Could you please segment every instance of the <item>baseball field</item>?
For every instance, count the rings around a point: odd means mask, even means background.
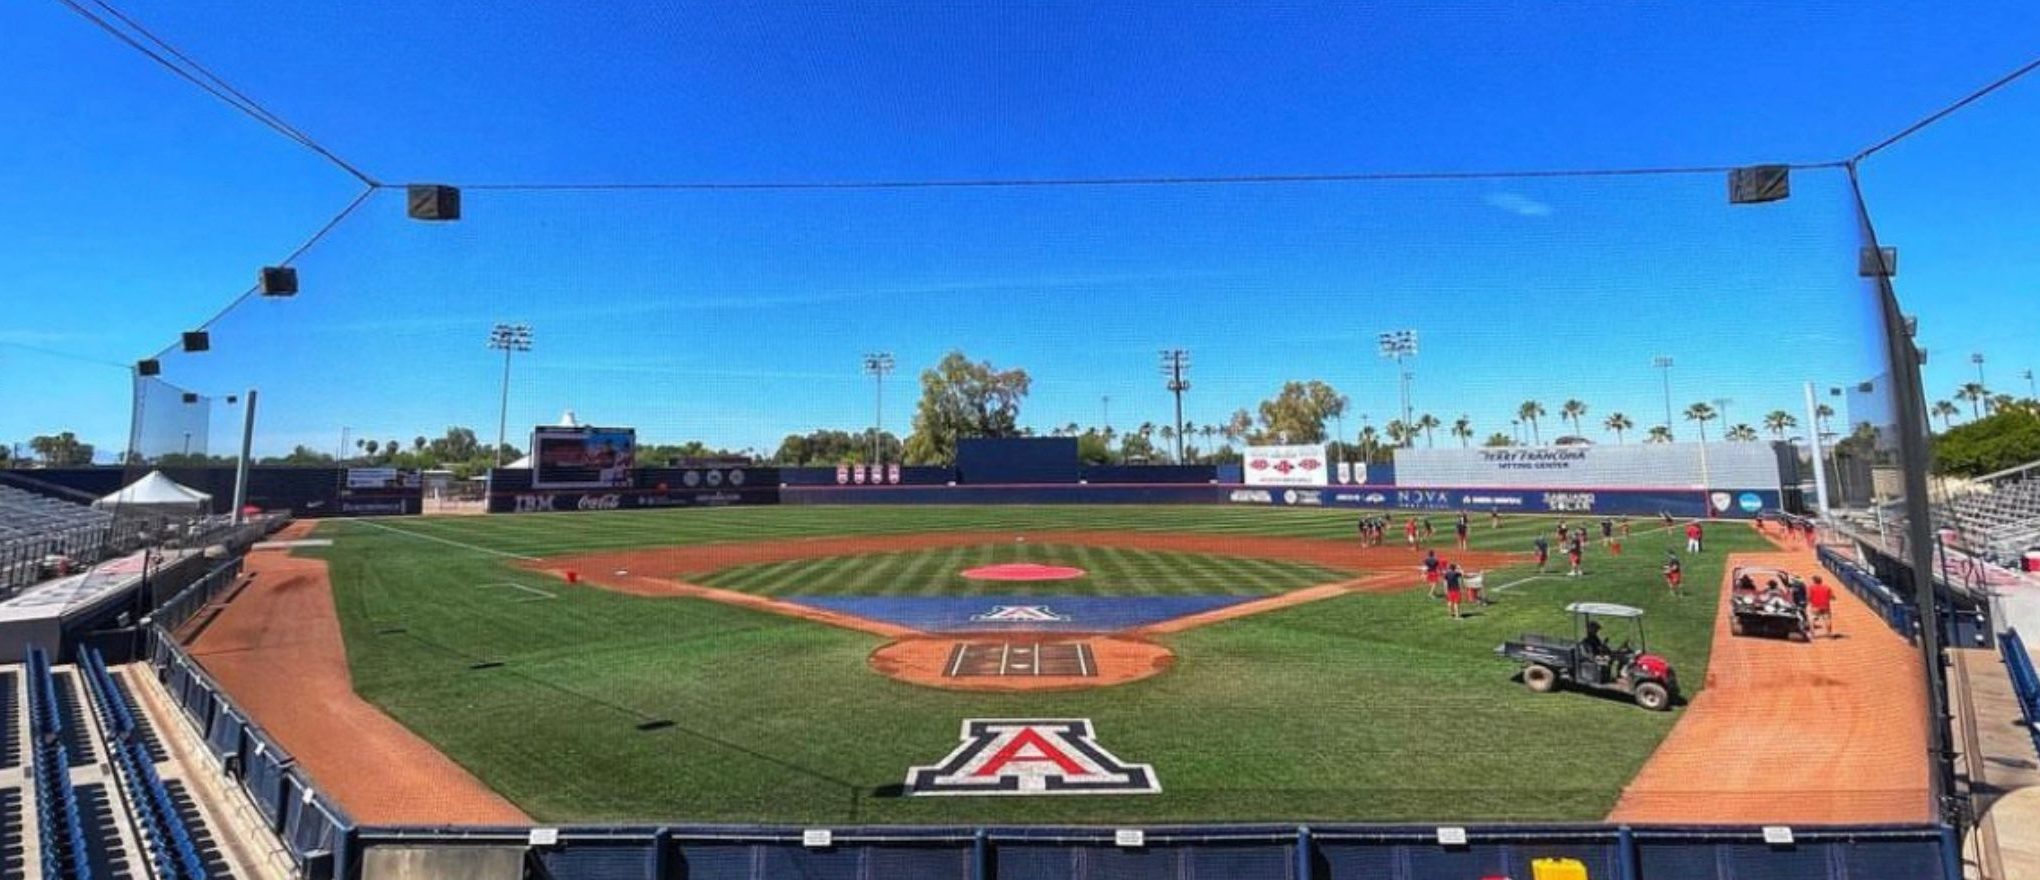
[[[1433,516],[1441,555],[1482,571],[1494,602],[1455,620],[1423,587],[1415,549],[1359,546],[1352,512],[1190,507],[794,507],[334,521],[307,532],[331,546],[294,549],[292,562],[325,569],[353,689],[528,816],[544,821],[683,819],[714,822],[891,823],[1231,820],[1602,819],[1686,709],[1653,713],[1616,698],[1528,692],[1492,649],[1523,631],[1570,633],[1567,602],[1605,600],[1644,608],[1650,648],[1674,662],[1689,698],[1704,685],[1716,610],[1711,594],[1669,597],[1657,573],[1673,535],[1643,520],[1619,555],[1590,541],[1585,576],[1537,575],[1527,551],[1550,517],[1475,518],[1469,551],[1452,548],[1450,513]],[[1076,797],[916,797],[902,790],[910,768],[935,764],[957,746],[964,721],[979,718],[1089,719],[1097,744],[1122,761],[1152,766],[1160,792]],[[1746,526],[1719,524],[1686,566],[1689,584],[1718,583],[1725,553],[1770,546]],[[1064,618],[994,637],[955,609],[1004,607]],[[1080,641],[1097,669],[1032,669],[1012,657]],[[947,669],[902,669],[884,662],[889,650],[936,641]],[[226,620],[196,650],[225,679],[235,654],[219,645],[250,624]],[[961,572],[1013,564],[1065,572],[1050,580],[978,580]],[[253,641],[287,642],[309,612],[270,615]],[[1120,643],[1143,646],[1128,674],[1106,676]],[[312,692],[266,663],[260,679]],[[990,638],[998,660],[965,650]],[[379,777],[431,770],[380,766]],[[943,677],[970,665],[983,679]]]

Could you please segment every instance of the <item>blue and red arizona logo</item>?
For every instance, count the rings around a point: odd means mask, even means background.
[[[1071,620],[1070,616],[1054,612],[1046,605],[996,605],[990,611],[972,615],[971,620],[978,622],[1021,623],[1060,622]]]
[[[1066,794],[1158,794],[1162,789],[1151,765],[1125,763],[1097,743],[1089,719],[972,719],[962,722],[961,744],[938,764],[910,768],[904,788],[909,795],[1043,795]]]

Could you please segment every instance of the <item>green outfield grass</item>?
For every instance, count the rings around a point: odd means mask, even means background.
[[[1348,579],[1352,575],[1314,566],[1248,557],[1022,542],[1003,542],[973,546],[866,554],[743,565],[724,569],[695,581],[706,585],[761,595],[795,595],[952,596],[957,595],[1054,596],[1260,595]],[[1087,575],[1066,581],[984,581],[965,578],[960,572],[976,567],[1010,562],[1079,567]]]
[[[1348,538],[1354,514],[1327,511],[1215,508],[782,508],[328,522],[317,530],[335,546],[306,552],[329,559],[356,689],[543,821],[658,820],[821,823],[1096,822],[1227,820],[1599,819],[1677,718],[1590,695],[1530,695],[1491,650],[1518,631],[1565,631],[1564,603],[1584,599],[1626,602],[1647,608],[1652,648],[1671,657],[1690,689],[1703,682],[1722,552],[1768,546],[1743,527],[1714,526],[1708,553],[1686,564],[1694,598],[1666,598],[1656,572],[1670,536],[1640,531],[1619,559],[1593,550],[1587,578],[1529,577],[1522,567],[1489,573],[1502,602],[1460,622],[1422,592],[1340,597],[1168,637],[1178,661],[1168,673],[1122,687],[1061,694],[966,694],[911,686],[868,672],[864,662],[881,638],[702,600],[634,598],[525,573],[511,556],[780,537],[952,530],[1126,529]],[[911,765],[931,763],[951,750],[964,717],[1091,717],[1104,745],[1127,760],[1154,764],[1165,791],[1152,797],[906,798],[891,796]],[[1476,548],[1519,550],[1550,521],[1527,517],[1475,528]],[[547,600],[490,583],[517,583],[556,594]],[[641,732],[646,720],[671,720],[674,726]],[[474,671],[478,659],[505,665]]]

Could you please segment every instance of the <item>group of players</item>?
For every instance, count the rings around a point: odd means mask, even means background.
[[[1424,576],[1433,598],[1444,597],[1451,617],[1461,618],[1461,606],[1468,598],[1475,604],[1491,604],[1479,590],[1469,585],[1472,577],[1455,563],[1439,559],[1435,550],[1427,550],[1423,563]],[[1548,573],[1554,542],[1567,557],[1567,577],[1584,576],[1584,557],[1589,535],[1586,525],[1558,519],[1551,539],[1541,532],[1533,540],[1532,547],[1539,575]],[[1628,516],[1602,517],[1598,523],[1601,545],[1614,555],[1622,554],[1622,545],[1632,535],[1632,525]],[[1362,546],[1383,546],[1387,541],[1395,520],[1389,514],[1370,514],[1360,518],[1357,527]],[[1404,518],[1400,527],[1406,544],[1413,549],[1426,547],[1436,535],[1436,528],[1429,516],[1413,515]],[[1676,551],[1668,549],[1661,570],[1666,589],[1674,596],[1683,595],[1683,562]],[[1469,546],[1470,517],[1464,510],[1454,515],[1453,526],[1456,547],[1463,551]],[[1703,551],[1704,528],[1695,520],[1684,528],[1689,554]],[[1667,530],[1675,525],[1674,518],[1668,513],[1659,514]],[[1490,511],[1490,527],[1500,527],[1499,511]]]

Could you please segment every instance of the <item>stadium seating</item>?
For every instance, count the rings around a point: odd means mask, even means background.
[[[1999,647],[2021,709],[2022,722],[2034,741],[2036,753],[2040,753],[2040,672],[2037,672],[2031,654],[2027,651],[2022,638],[2016,630],[2007,630],[1999,637]]]
[[[2024,467],[1984,477],[1972,482],[1967,490],[1954,495],[1937,511],[1941,526],[1954,529],[1967,544],[2009,562],[2023,551],[2040,545],[2040,462]]]
[[[45,560],[57,556],[87,564],[102,558],[114,521],[112,514],[88,506],[47,497],[9,486],[0,485],[0,590],[16,589],[42,579]]]

